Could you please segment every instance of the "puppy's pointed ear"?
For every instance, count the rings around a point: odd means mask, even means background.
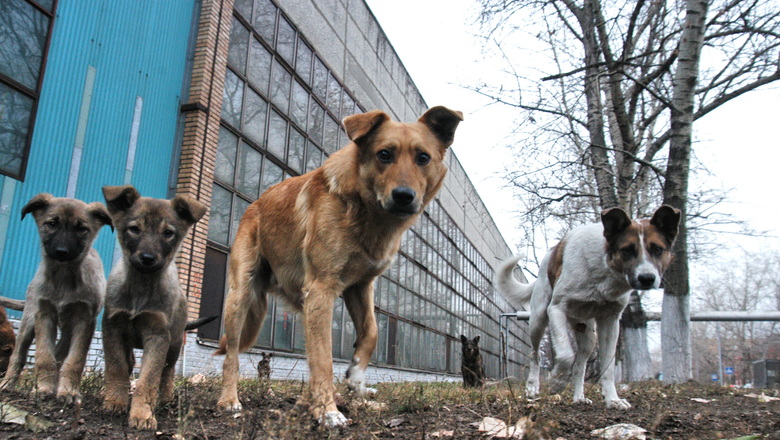
[[[459,111],[454,111],[442,106],[437,106],[428,110],[418,121],[426,125],[433,134],[438,138],[441,143],[442,147],[447,148],[453,143],[455,130],[460,122],[463,121],[463,114]]]
[[[119,212],[126,212],[141,196],[139,192],[131,185],[124,186],[104,186],[102,189],[109,213],[113,215]]]
[[[358,144],[367,138],[380,126],[391,119],[386,113],[378,110],[368,112],[349,116],[343,119],[342,123],[349,139]]]
[[[40,193],[32,198],[22,209],[21,218],[23,220],[28,213],[34,213],[38,211],[48,209],[50,205],[51,201],[54,197],[50,194],[46,193]]]
[[[468,338],[464,335],[461,335],[461,339],[462,343],[466,343],[468,342]]]
[[[93,202],[88,205],[88,211],[91,216],[104,225],[108,225],[113,232],[114,230],[113,223],[109,213],[103,204],[99,202]]]
[[[611,208],[606,210],[602,211],[601,216],[602,223],[604,227],[604,236],[609,243],[619,234],[631,225],[631,220],[623,210],[619,208]]]
[[[206,205],[198,201],[182,196],[176,196],[171,201],[173,208],[178,215],[178,216],[191,224],[193,224],[200,220],[206,212],[207,208]]]
[[[480,336],[478,335],[474,338],[473,342],[474,340],[474,343],[478,343],[480,339]]]
[[[668,205],[663,205],[656,210],[649,223],[654,226],[668,239],[669,243],[674,243],[678,233],[680,220],[681,220],[681,211]]]

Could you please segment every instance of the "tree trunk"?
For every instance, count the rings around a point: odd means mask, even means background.
[[[624,311],[620,321],[621,327],[623,354],[622,361],[623,380],[627,382],[634,382],[653,378],[650,354],[647,342],[647,319],[641,304],[641,299],[637,291],[632,291],[628,307]]]
[[[695,88],[698,80],[700,57],[704,36],[704,27],[708,5],[706,0],[688,0],[685,26],[683,30],[678,48],[679,54],[673,85],[670,149],[663,191],[664,203],[680,209],[682,214],[678,236],[674,247],[675,259],[665,275],[661,336],[662,340],[662,360],[664,379],[665,383],[680,383],[692,378],[692,360],[690,338],[690,296],[687,242],[687,199],[694,113]]]

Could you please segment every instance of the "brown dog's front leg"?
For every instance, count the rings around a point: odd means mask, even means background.
[[[43,394],[54,394],[57,385],[58,373],[57,363],[55,357],[55,343],[57,332],[57,312],[55,306],[48,301],[41,300],[35,318],[35,336],[36,350],[35,371],[37,386],[37,392]]]
[[[377,326],[374,313],[374,304],[373,281],[365,285],[356,286],[345,291],[343,296],[345,304],[356,329],[357,338],[355,344],[355,349],[350,367],[347,371],[348,386],[359,395],[363,395],[369,392],[375,392],[375,389],[365,388],[365,374],[368,364],[377,344]]]
[[[332,322],[336,288],[316,281],[312,286],[304,302],[304,317],[306,344],[310,375],[309,383],[310,387],[310,412],[317,419],[329,426],[339,426],[347,423],[346,417],[337,409],[334,398],[335,390],[333,383],[332,340],[331,322]]]
[[[145,430],[152,430],[157,428],[157,422],[153,412],[156,407],[162,372],[166,362],[166,358],[170,345],[170,334],[167,318],[160,312],[143,312],[134,319],[134,327],[141,330],[143,347],[143,353],[140,374],[131,403],[129,421],[129,427]]]
[[[105,362],[105,393],[103,409],[110,412],[124,412],[128,409],[130,386],[129,379],[131,365],[129,361],[132,355],[132,348],[124,335],[129,325],[127,314],[109,317],[110,313],[107,309],[104,315],[103,322],[103,342]]]
[[[56,398],[68,404],[81,402],[80,384],[89,348],[95,328],[96,323],[92,309],[89,304],[79,302],[65,307],[63,321],[63,335],[70,334],[71,338],[68,351],[63,360]],[[64,331],[67,325],[69,331]]]

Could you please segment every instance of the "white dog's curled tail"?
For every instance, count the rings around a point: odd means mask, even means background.
[[[518,309],[525,309],[530,299],[533,290],[534,282],[526,284],[517,281],[513,274],[514,269],[518,262],[522,257],[518,256],[514,256],[501,263],[496,272],[494,284],[497,289],[507,301]]]

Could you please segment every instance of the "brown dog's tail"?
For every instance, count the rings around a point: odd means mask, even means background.
[[[25,304],[24,300],[16,300],[0,296],[0,305],[8,309],[19,311],[24,311],[24,304]]]
[[[252,299],[251,303],[248,308],[245,319],[241,327],[240,332],[239,351],[243,352],[254,346],[259,335],[265,314],[261,314],[260,307],[254,299],[255,295],[251,295]],[[226,352],[226,336],[223,336],[220,341],[219,348],[213,355],[224,355]]]
[[[213,321],[219,317],[218,315],[211,315],[213,316],[203,317],[199,318],[193,321],[188,321],[185,327],[185,331],[188,331],[196,329]]]

